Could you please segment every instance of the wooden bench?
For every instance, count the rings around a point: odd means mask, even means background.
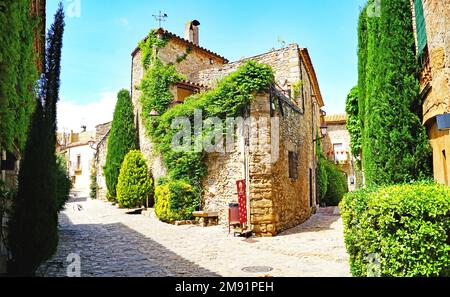
[[[203,227],[214,226],[218,225],[218,223],[219,213],[214,211],[197,211],[193,212],[193,215],[201,226]]]

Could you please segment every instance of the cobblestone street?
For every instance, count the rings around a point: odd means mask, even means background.
[[[321,211],[304,224],[272,238],[254,238],[246,239],[227,235],[228,231],[226,227],[220,226],[205,228],[190,225],[184,226],[175,226],[159,222],[153,215],[149,216],[127,214],[127,210],[120,209],[105,202],[77,197],[68,203],[65,211],[60,214],[60,240],[57,254],[39,269],[38,275],[47,276],[66,276],[68,264],[67,257],[71,253],[79,254],[81,258],[81,276],[85,277],[170,276],[235,276],[239,277],[266,276],[349,276],[348,259],[344,246],[342,231],[343,227],[340,217],[329,211]],[[266,266],[273,268],[270,272],[249,273],[244,271],[243,267]]]

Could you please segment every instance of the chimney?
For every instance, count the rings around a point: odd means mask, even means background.
[[[187,23],[185,29],[185,39],[195,44],[195,45],[199,45],[199,30],[198,26],[200,25],[200,22],[196,20],[194,20]]]

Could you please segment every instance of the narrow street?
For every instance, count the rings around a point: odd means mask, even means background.
[[[81,277],[139,277],[150,276],[154,277],[173,276],[205,277],[210,276],[240,277],[265,276],[349,276],[348,259],[344,246],[342,230],[342,220],[329,209],[322,211],[311,218],[308,222],[272,238],[255,238],[245,239],[226,235],[229,231],[223,226],[204,228],[196,226],[175,226],[159,222],[153,213],[150,217],[139,215],[127,214],[127,210],[120,209],[105,202],[86,198],[73,198],[60,215],[60,240],[58,249],[54,257],[42,265],[36,274],[43,276],[65,277],[68,265],[67,256],[72,253],[79,254],[81,259]],[[245,267],[272,267],[272,271],[245,272]]]

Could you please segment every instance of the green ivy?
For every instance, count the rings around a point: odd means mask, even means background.
[[[177,73],[173,65],[165,65],[159,58],[155,58],[151,66],[147,70],[141,82],[140,90],[142,91],[142,95],[140,99],[141,104],[143,107],[143,113],[148,114],[153,108],[160,114],[165,112],[173,101],[174,97],[170,89],[172,85],[185,78]]]
[[[185,53],[182,55],[178,57],[177,58],[177,63],[180,63],[187,59],[187,58],[192,51],[192,47],[188,46]]]
[[[148,69],[157,55],[155,55],[158,49],[164,48],[168,44],[169,38],[165,35],[158,37],[155,30],[150,31],[150,32],[145,40],[140,42],[139,46],[141,53],[141,59],[144,69]]]
[[[144,66],[149,65],[140,86],[142,93],[140,100],[142,107],[141,115],[147,132],[155,146],[156,151],[161,155],[168,172],[167,178],[160,181],[156,189],[155,208],[163,207],[157,204],[169,201],[172,208],[183,208],[178,210],[181,216],[175,215],[176,219],[188,219],[192,217],[192,211],[198,207],[201,193],[201,182],[207,171],[203,152],[197,152],[193,150],[186,152],[172,151],[172,138],[178,131],[172,128],[172,121],[178,117],[186,117],[193,120],[196,108],[202,110],[203,119],[215,116],[222,118],[241,115],[246,105],[250,103],[256,93],[268,90],[269,85],[275,81],[271,67],[250,61],[245,63],[235,72],[224,78],[215,89],[210,91],[188,97],[184,103],[171,107],[174,98],[170,88],[178,81],[184,79],[183,75],[178,74],[174,66],[165,64],[155,56],[151,58],[151,64],[147,53],[147,57],[143,59]],[[184,194],[172,195],[171,185],[176,181],[181,181],[192,187],[187,199]],[[156,118],[148,116],[153,108],[161,115]],[[148,44],[152,47],[161,48],[161,43],[151,42],[149,37]],[[154,52],[150,48],[146,48],[146,52]],[[165,195],[170,197],[160,198]],[[192,144],[196,140],[192,139]]]

